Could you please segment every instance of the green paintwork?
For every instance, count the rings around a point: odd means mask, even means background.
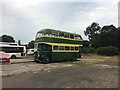
[[[53,52],[52,55],[52,60],[55,61],[61,61],[65,59],[72,59],[75,54],[76,59],[77,58],[81,57],[80,56],[80,53],[78,52]]]
[[[80,57],[80,52],[75,51],[71,52],[63,52],[59,51],[61,52],[57,51],[59,52],[53,52],[52,49],[53,51],[52,46],[51,44],[50,48],[51,46],[51,50],[47,51],[39,51],[37,47],[36,50],[37,49],[35,52],[35,58],[34,56],[35,60],[41,60],[42,61],[44,57],[50,57],[50,60],[53,61],[60,61],[66,59],[72,59],[73,57],[78,58]],[[51,36],[47,37],[48,36],[44,37],[46,36],[42,36],[40,37],[36,37],[35,44],[37,46],[37,44],[40,44],[40,42],[55,43],[56,43],[60,44],[58,43],[63,44],[69,44],[82,45],[82,37],[81,39],[81,40],[77,40],[68,38],[56,37],[49,37]],[[71,34],[69,35],[73,34],[72,35],[81,37],[79,34],[69,33],[70,32],[65,32],[58,30],[48,29],[44,29],[36,33],[39,34],[37,33],[48,34],[53,34],[53,32],[56,33],[54,32],[59,33],[64,33],[64,35],[67,34]]]
[[[74,35],[79,36],[82,38],[79,34],[71,33],[63,31],[52,29],[43,29],[39,31],[36,33],[48,34],[52,34],[54,32],[55,33],[59,33],[70,34]]]
[[[35,42],[37,43],[38,42],[47,42],[56,43],[60,43],[73,44],[82,44],[82,41],[75,40],[71,40],[62,38],[57,38],[53,37],[55,38],[49,37],[39,37],[41,38],[36,38]]]
[[[73,58],[73,57],[78,58],[80,57],[80,52],[53,52],[43,51],[39,51],[39,52],[35,52],[35,58],[38,59],[37,53],[38,54],[39,53],[39,55],[43,56],[47,57],[46,56],[50,57],[50,60],[53,61],[62,61],[68,59],[69,59],[69,60]],[[42,58],[38,58],[41,59],[42,62]]]

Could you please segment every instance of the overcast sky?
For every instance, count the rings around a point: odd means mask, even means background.
[[[49,2],[46,0],[43,3],[43,0],[4,0],[0,2],[0,13],[1,11],[0,18],[0,30],[2,31],[0,34],[0,36],[4,34],[10,35],[14,37],[16,41],[21,40],[21,43],[27,43],[30,41],[35,39],[36,32],[40,30],[46,28],[50,28],[65,31],[81,34],[83,39],[87,39],[88,38],[84,36],[84,32],[83,32],[86,28],[88,26],[94,21],[99,23],[101,27],[102,26],[105,25],[110,25],[112,24],[118,27],[118,1],[120,0],[91,0],[91,2],[87,0],[78,0],[74,0],[74,2],[69,0],[61,0],[61,2],[57,2],[57,0],[55,0],[51,2]]]

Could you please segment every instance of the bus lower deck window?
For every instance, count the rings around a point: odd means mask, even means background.
[[[58,50],[58,46],[54,46],[53,49],[54,50]]]
[[[69,50],[69,46],[65,46],[65,50]]]
[[[75,50],[78,50],[80,48],[76,47],[75,46]]]
[[[73,48],[72,46],[70,50],[74,50],[74,46]]]
[[[60,50],[64,50],[64,46],[60,46],[59,49]]]

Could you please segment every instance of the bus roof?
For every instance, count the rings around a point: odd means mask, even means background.
[[[58,30],[50,29],[43,29],[37,32],[38,33],[48,34],[52,34],[52,32],[54,32],[59,33],[57,32],[67,34],[71,34],[75,35],[80,36],[79,34],[71,33]]]
[[[0,47],[24,47],[26,46],[22,46],[10,45],[6,45],[0,44]]]

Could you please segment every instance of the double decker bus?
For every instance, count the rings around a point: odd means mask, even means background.
[[[14,44],[9,43],[11,44],[8,43],[6,44],[7,43],[3,44],[0,44],[0,51],[3,51],[7,53],[10,57],[10,58],[14,58],[12,59],[19,57],[25,57],[26,55],[26,47],[25,46],[21,46]]]
[[[65,32],[59,30],[47,29],[43,29],[39,31],[38,31],[36,35],[35,41],[34,52],[35,50],[34,55],[34,61],[38,63],[39,62],[47,63],[55,61],[61,61],[69,59],[70,60],[77,60],[77,58],[81,58],[81,56],[80,49],[79,49],[82,45],[82,41],[83,41],[81,36],[78,34],[73,33]]]

